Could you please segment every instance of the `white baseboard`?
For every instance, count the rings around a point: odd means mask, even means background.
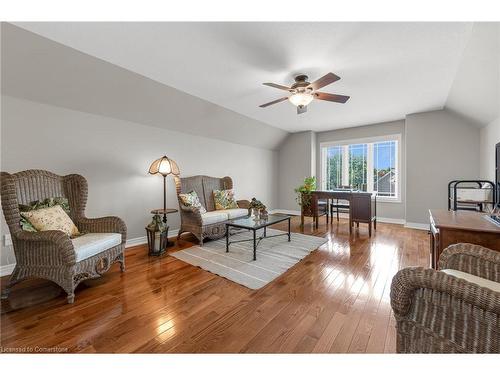
[[[125,248],[127,248],[140,245],[147,244],[147,238],[146,236],[142,236],[140,237],[132,238],[127,240],[125,246]],[[6,276],[10,275],[13,271],[16,263],[12,263],[14,264],[11,264],[0,266],[0,277]],[[179,229],[174,229],[176,230],[169,230],[169,237],[176,237],[179,231]]]
[[[405,225],[406,228],[416,229],[420,230],[424,230],[428,231],[429,229],[429,224],[420,223],[406,222]]]
[[[13,271],[15,267],[15,263],[11,264],[5,265],[4,266],[0,266],[0,277],[6,276],[11,274]]]
[[[377,222],[385,223],[398,224],[403,225],[406,223],[404,219],[387,218],[383,217],[377,217]],[[300,216],[302,211],[298,210],[276,209],[270,211],[270,213],[280,213],[284,214]],[[338,217],[348,219],[350,216],[346,213],[340,213]],[[334,215],[336,215],[335,212]]]
[[[393,224],[395,224],[403,225],[407,222],[403,219],[391,218],[380,217],[377,217],[377,222]]]
[[[299,210],[294,210],[278,209],[277,209],[270,210],[270,213],[273,214],[279,213],[289,215],[299,216],[301,215],[301,211]]]
[[[125,246],[127,248],[135,246],[142,245],[147,243],[147,237],[145,236],[140,236],[142,237],[132,238],[127,240]]]
[[[140,237],[132,238],[127,240],[125,246],[125,248],[147,244],[147,238],[146,236],[142,236]],[[175,237],[178,235],[179,229],[175,229],[173,230],[169,230],[169,238]]]

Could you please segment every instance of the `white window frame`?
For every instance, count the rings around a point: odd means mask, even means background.
[[[354,144],[368,144],[367,157],[367,190],[373,193],[373,144],[379,142],[396,141],[396,146],[395,155],[396,153],[395,168],[396,172],[395,197],[391,197],[377,196],[377,201],[384,202],[388,202],[401,203],[401,160],[402,156],[401,149],[401,142],[402,138],[401,134],[391,134],[382,136],[343,140],[339,141],[323,142],[320,143],[320,186],[322,190],[326,190],[326,170],[327,148],[335,146],[344,146],[343,158],[342,185],[349,185],[348,146]]]

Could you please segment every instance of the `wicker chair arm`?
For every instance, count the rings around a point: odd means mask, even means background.
[[[393,278],[391,288],[391,305],[394,311],[396,318],[402,318],[408,314],[412,305],[415,291],[419,289],[427,289],[442,293],[446,296],[452,296],[485,311],[489,311],[500,316],[500,293],[491,290],[466,281],[432,269],[426,269],[419,267],[411,267],[399,271]],[[443,297],[443,302],[447,299]]]
[[[244,209],[249,209],[250,203],[250,201],[246,200],[238,200],[237,203],[238,207]]]
[[[122,242],[126,241],[127,228],[125,222],[121,219],[112,215],[107,217],[95,218],[81,218],[75,221],[75,223],[80,231],[84,232],[97,233],[120,233],[122,236]]]
[[[201,214],[199,208],[194,207],[190,206],[186,206],[180,203],[179,208],[180,206],[180,211],[181,221],[186,224],[192,224],[200,226],[202,226],[202,219]]]
[[[488,249],[478,245],[466,243],[461,243],[449,246],[444,250],[440,256],[439,265],[439,269],[452,269],[464,272],[493,281],[500,282],[500,252]]]
[[[61,264],[75,264],[76,260],[76,256],[73,244],[69,236],[65,232],[55,230],[37,232],[19,231],[13,235],[16,242],[16,258],[19,257],[20,263],[24,263],[35,264],[52,263],[52,259]]]

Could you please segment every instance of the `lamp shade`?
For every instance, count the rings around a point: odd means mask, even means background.
[[[163,156],[152,163],[149,169],[149,174],[160,174],[166,176],[171,174],[175,176],[179,176],[180,172],[178,166],[175,161],[171,159],[166,156]]]

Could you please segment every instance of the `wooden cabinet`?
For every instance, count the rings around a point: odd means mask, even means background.
[[[432,268],[437,269],[440,255],[444,249],[450,245],[458,243],[468,243],[477,244],[493,250],[500,251],[500,227],[492,223],[484,218],[485,213],[465,211],[430,210],[430,256]]]

